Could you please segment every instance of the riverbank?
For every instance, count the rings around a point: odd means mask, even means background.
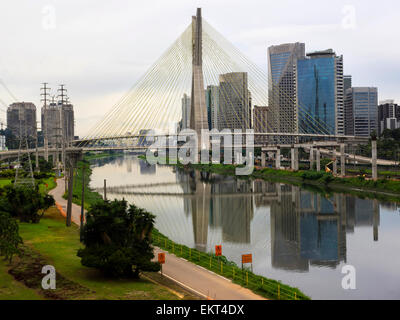
[[[162,234],[157,229],[153,229],[153,240],[155,245],[178,257],[183,258],[195,264],[222,276],[243,287],[251,290],[258,295],[268,299],[281,300],[309,300],[311,299],[297,288],[293,288],[278,281],[254,274],[251,270],[249,266],[241,268],[234,263],[228,260],[223,256],[216,256],[215,254],[203,252],[174,242]]]
[[[213,254],[204,252],[175,243],[155,229],[153,233],[154,244],[160,248],[178,257],[184,258],[194,264],[202,267],[231,280],[234,283],[251,290],[256,294],[269,299],[278,299],[295,300],[310,299],[303,293],[299,289],[288,286],[280,282],[260,276],[256,275],[247,268],[243,269],[239,268],[235,263],[229,261],[224,257],[217,257]],[[85,169],[87,176],[85,179],[87,186],[85,193],[85,202],[89,206],[101,197],[97,192],[90,190],[89,185],[91,170]],[[73,201],[78,204],[80,201],[80,193],[74,190],[74,196]],[[78,167],[76,176],[82,176],[82,167]]]
[[[234,176],[240,179],[261,179],[272,182],[286,183],[298,186],[323,194],[328,194],[333,192],[337,192],[341,193],[345,192],[361,198],[366,198],[377,199],[383,201],[400,202],[400,180],[378,179],[376,182],[371,179],[367,179],[361,176],[357,177],[336,177],[329,173],[306,170],[293,171],[291,170],[281,170],[270,168],[255,168],[251,175],[243,176],[237,176],[235,173],[237,166],[226,164],[191,164],[185,165],[178,163],[170,164],[167,159],[167,165],[177,166],[182,169],[194,169],[200,171],[213,173],[230,176]],[[146,160],[145,156],[139,156],[140,159]]]
[[[98,159],[107,158],[107,157],[123,155],[123,152],[113,151],[102,151],[100,152],[88,152],[84,155],[84,159],[87,161]]]

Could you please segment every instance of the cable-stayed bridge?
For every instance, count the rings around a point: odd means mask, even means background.
[[[351,136],[337,135],[330,126],[311,112],[309,106],[304,106],[293,98],[293,94],[285,90],[269,77],[266,71],[255,64],[202,18],[200,8],[190,24],[176,40],[147,71],[132,88],[88,133],[85,137],[59,147],[50,146],[47,152],[67,155],[79,154],[86,151],[117,150],[143,150],[147,148],[139,143],[143,137],[157,139],[163,135],[173,136],[177,134],[179,122],[181,127],[194,129],[200,137],[201,130],[208,129],[223,130],[224,128],[242,130],[244,137],[247,129],[258,127],[254,135],[256,142],[251,146],[263,148],[263,157],[271,146],[292,149],[292,156],[296,158],[300,144],[310,143],[308,150],[319,149],[319,144],[328,141],[338,143],[330,147],[368,142],[368,138]],[[214,110],[206,110],[212,108],[211,101],[206,101],[205,89],[218,86],[218,95],[213,97],[219,100]],[[266,117],[260,118],[255,116],[253,106],[267,107]],[[282,131],[278,121],[284,116],[295,124]],[[190,93],[190,106],[185,110],[182,106],[182,98]],[[356,161],[374,163],[374,159],[352,157]],[[283,103],[290,104],[295,109],[288,112],[281,107]],[[14,156],[14,151],[0,152],[0,157]],[[182,124],[187,110],[191,114],[187,118],[187,123]],[[41,147],[32,152],[44,153]],[[378,160],[378,164],[387,164],[382,160]],[[342,148],[340,154],[344,155]]]
[[[182,106],[182,99],[185,94],[191,94],[190,119],[189,127],[200,134],[199,129],[211,129],[207,114],[207,106],[204,90],[210,86],[218,87],[219,93],[216,98],[219,99],[215,122],[219,123],[217,129],[248,129],[256,126],[261,129],[257,134],[267,133],[271,136],[279,137],[289,134],[306,137],[315,134],[330,136],[335,136],[331,128],[319,118],[310,113],[309,108],[296,102],[291,94],[287,92],[270,79],[266,71],[256,65],[201,17],[201,12],[198,8],[197,15],[192,18],[192,22],[177,39],[132,88],[89,132],[79,143],[80,146],[87,145],[106,140],[114,140],[143,134],[149,130],[154,130],[158,133],[167,134],[176,132],[176,126],[183,117]],[[303,119],[298,124],[296,130],[277,131],[277,120],[284,109],[280,107],[283,100],[294,103],[297,115]],[[252,106],[268,106],[267,122],[252,114]],[[271,142],[278,140],[270,138]],[[298,121],[294,118],[293,123]]]

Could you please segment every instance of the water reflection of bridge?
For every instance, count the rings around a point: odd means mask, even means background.
[[[207,244],[208,225],[222,226],[222,239],[227,242],[250,243],[250,223],[253,217],[255,207],[265,206],[270,208],[271,222],[271,259],[273,267],[294,270],[307,271],[310,265],[335,267],[342,261],[346,262],[346,232],[354,232],[354,226],[373,226],[373,240],[378,241],[379,209],[377,201],[359,199],[342,194],[335,194],[330,197],[325,197],[298,187],[276,183],[269,183],[262,181],[245,181],[226,177],[217,183],[210,185],[200,179],[199,174],[194,172],[190,175],[177,172],[177,178],[185,192],[193,192],[198,196],[189,199],[184,198],[185,212],[192,215],[196,247],[205,248]],[[219,197],[214,195],[236,193],[238,197]],[[253,193],[253,197],[248,197],[248,193]]]
[[[310,265],[335,267],[342,262],[346,262],[346,234],[354,232],[355,227],[373,227],[370,240],[378,241],[379,205],[376,200],[365,200],[342,194],[336,194],[329,196],[308,191],[295,186],[259,181],[240,180],[233,177],[224,177],[213,174],[207,176],[195,171],[176,170],[176,182],[145,183],[121,187],[110,187],[108,193],[142,195],[151,202],[165,203],[165,201],[157,201],[157,197],[182,202],[185,216],[189,217],[196,248],[203,250],[211,250],[206,246],[214,246],[213,239],[209,240],[209,233],[216,229],[220,230],[222,243],[229,243],[233,245],[253,245],[251,235],[253,229],[252,222],[256,210],[269,210],[270,220],[269,230],[265,228],[265,239],[270,238],[271,264],[275,268],[308,272]],[[163,210],[167,212],[163,219],[167,219],[169,209],[168,205]],[[147,168],[150,175],[155,173],[155,169]],[[173,233],[180,234],[184,230],[177,230]]]

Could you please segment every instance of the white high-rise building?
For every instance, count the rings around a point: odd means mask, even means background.
[[[345,134],[349,135],[369,137],[374,130],[378,135],[378,89],[375,87],[354,87],[346,91],[345,108]]]

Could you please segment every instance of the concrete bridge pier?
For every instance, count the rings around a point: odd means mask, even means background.
[[[320,152],[319,148],[317,148],[316,153],[316,170],[319,171],[321,170],[320,159]]]
[[[310,150],[310,170],[313,170],[314,164],[314,148],[311,147]]]
[[[371,142],[372,152],[372,157],[371,161],[372,165],[372,178],[375,182],[378,178],[377,161],[377,143],[376,138],[373,138]]]
[[[277,146],[276,154],[275,159],[275,163],[276,169],[280,169],[281,165],[281,151],[279,146]]]
[[[333,175],[335,175],[336,177],[337,173],[337,164],[336,151],[336,147],[334,147],[332,151],[333,167]]]
[[[340,163],[341,167],[340,172],[341,170],[340,175],[342,177],[346,176],[345,175],[345,145],[346,144],[342,143],[340,145]]]
[[[298,171],[299,169],[298,149],[299,148],[292,145],[291,152],[291,169],[295,171]]]
[[[234,163],[238,165],[243,164],[243,157],[241,152],[237,152],[233,154],[235,154],[235,160],[236,162]]]
[[[266,165],[266,152],[261,152],[261,167],[265,167]]]

